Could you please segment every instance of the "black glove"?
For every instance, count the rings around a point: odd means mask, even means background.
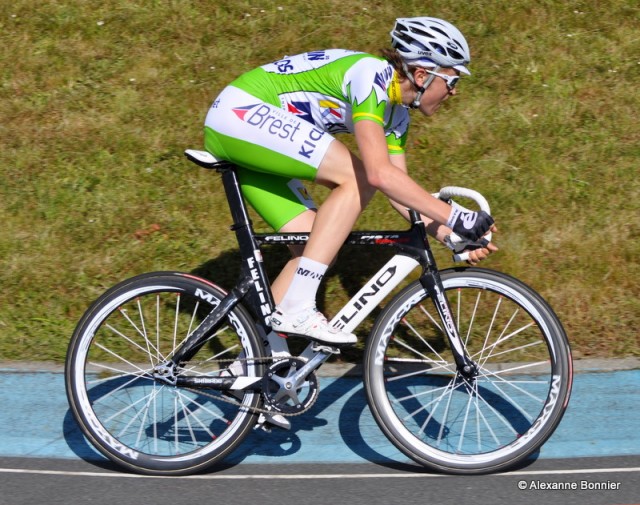
[[[454,233],[466,239],[473,241],[477,241],[485,235],[490,229],[494,222],[493,218],[489,214],[484,211],[475,212],[465,208],[451,201],[452,210],[446,225],[452,229]]]

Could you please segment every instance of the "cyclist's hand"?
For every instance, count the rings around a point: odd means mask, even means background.
[[[444,244],[455,253],[454,259],[457,258],[456,261],[464,260],[471,265],[475,265],[486,258],[492,253],[498,251],[498,247],[484,238],[474,241],[461,237],[454,232],[444,237]],[[489,231],[493,233],[497,232],[498,230],[494,223],[492,224]]]
[[[491,231],[494,224],[494,220],[489,214],[484,211],[472,211],[461,206],[455,202],[451,202],[452,209],[446,225],[457,235],[465,239],[475,242],[481,239],[487,232]]]
[[[491,242],[486,245],[486,247],[481,247],[474,249],[467,249],[463,252],[468,252],[467,263],[472,266],[476,265],[480,262],[488,257],[492,253],[498,251],[498,247]]]

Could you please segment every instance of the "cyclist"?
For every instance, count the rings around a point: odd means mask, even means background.
[[[407,173],[405,147],[409,122],[409,107],[431,117],[447,98],[456,94],[456,86],[461,74],[468,74],[469,49],[465,38],[455,26],[443,20],[430,17],[398,18],[391,33],[393,50],[385,50],[382,57],[360,52],[338,49],[315,51],[284,58],[243,74],[226,87],[212,104],[205,121],[205,148],[217,157],[231,161],[239,166],[239,179],[246,199],[267,223],[279,232],[311,232],[303,251],[294,249],[292,258],[274,282],[272,288],[277,307],[271,319],[272,330],[282,334],[295,334],[332,345],[349,345],[356,342],[356,336],[333,328],[316,308],[315,298],[322,278],[361,213],[376,191],[381,191],[401,214],[408,218],[407,207],[421,212],[432,236],[454,248],[449,238],[452,232],[470,242],[478,242],[489,230],[497,231],[490,215],[440,201],[418,185]],[[332,190],[318,210],[299,179],[314,181]],[[332,135],[353,132],[360,152],[359,158]],[[470,253],[473,265],[498,248],[486,241]]]

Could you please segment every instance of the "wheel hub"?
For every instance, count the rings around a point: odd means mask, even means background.
[[[154,379],[164,382],[171,385],[175,386],[177,382],[176,369],[176,364],[170,361],[164,363],[158,364],[153,370],[153,375]]]

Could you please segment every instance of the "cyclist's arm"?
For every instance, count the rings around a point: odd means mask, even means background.
[[[451,234],[451,229],[444,225],[436,222],[421,214],[421,218],[425,224],[427,232],[437,240],[444,244],[445,237]],[[497,251],[498,249],[493,243],[489,243],[486,248],[481,248],[469,251],[469,255],[468,264],[475,265],[486,258],[492,253]],[[407,173],[406,158],[404,154],[389,155],[390,161],[393,165]],[[407,208],[391,199],[389,201],[393,208],[401,214],[405,219],[409,220],[409,216]]]
[[[444,238],[451,233],[450,228],[431,219],[423,215],[420,217],[425,224],[428,233],[439,241],[444,243]],[[406,173],[408,173],[406,162],[406,158],[404,154],[394,154],[389,156],[390,160],[392,164]],[[407,220],[409,220],[409,214],[407,208],[393,200],[389,199],[391,206],[401,215]]]
[[[428,219],[441,223],[446,223],[451,211],[451,206],[439,200],[422,188],[407,174],[406,167],[399,167],[392,163],[389,156],[383,127],[375,121],[367,120],[360,120],[354,124],[355,137],[365,169],[368,183],[387,196],[391,200],[402,207],[415,209]]]

